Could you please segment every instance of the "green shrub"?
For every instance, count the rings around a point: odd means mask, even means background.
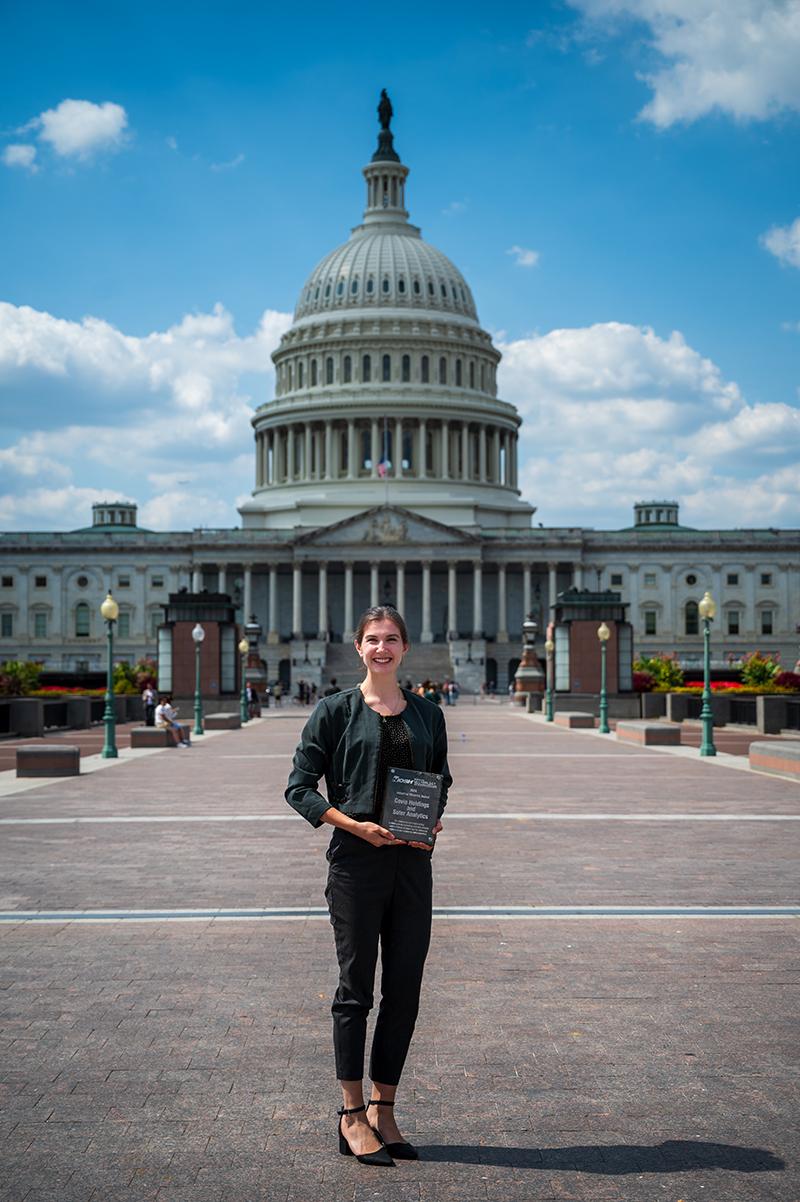
[[[671,691],[683,684],[684,676],[679,664],[675,653],[659,653],[653,656],[640,656],[634,662],[633,667],[635,672],[646,673],[652,678],[654,691],[660,692]]]
[[[763,655],[758,650],[743,658],[741,670],[741,680],[743,684],[750,686],[762,686],[771,684],[780,671],[780,665],[777,657],[769,655]]]
[[[41,673],[41,664],[29,661],[6,661],[0,665],[0,695],[9,696],[28,696],[38,687]]]
[[[123,662],[119,662],[114,665],[113,672],[113,688],[115,694],[137,694],[139,690],[136,679],[135,670],[131,665]]]

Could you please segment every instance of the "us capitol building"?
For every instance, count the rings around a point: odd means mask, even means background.
[[[533,507],[521,498],[517,483],[519,413],[496,394],[499,353],[481,324],[469,285],[455,265],[410,223],[405,191],[409,172],[394,149],[389,99],[382,93],[378,147],[364,171],[367,207],[348,240],[321,259],[300,291],[292,325],[275,351],[276,395],[255,411],[255,488],[241,510],[242,528],[162,533],[138,528],[134,503],[120,501],[94,505],[92,526],[69,533],[7,533],[0,536],[0,659],[33,658],[51,668],[98,669],[105,663],[104,630],[99,608],[109,586],[121,607],[115,646],[120,660],[155,654],[168,596],[181,590],[230,594],[242,623],[253,615],[263,628],[260,648],[270,680],[353,681],[357,662],[349,643],[358,614],[366,605],[390,600],[406,615],[415,645],[408,675],[455,676],[468,691],[487,679],[502,689],[518,661],[521,624],[528,611],[538,620],[541,640],[557,594],[572,587],[621,593],[639,652],[675,649],[685,663],[699,663],[703,649],[697,606],[707,588],[719,605],[711,642],[715,662],[755,649],[780,652],[787,668],[797,657],[800,610],[800,530],[692,530],[681,525],[676,501],[656,500],[635,505],[632,527],[616,531],[532,527]]]

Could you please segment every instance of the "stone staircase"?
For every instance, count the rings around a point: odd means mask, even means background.
[[[454,677],[449,647],[446,643],[436,644],[414,644],[404,659],[398,675],[402,684],[410,678],[415,686],[426,678],[440,682],[446,677]],[[328,643],[326,661],[322,674],[322,691],[328,686],[332,678],[336,678],[338,686],[343,689],[353,687],[363,679],[364,673],[363,666],[351,644]]]

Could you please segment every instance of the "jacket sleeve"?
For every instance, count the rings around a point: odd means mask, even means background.
[[[321,816],[332,806],[318,790],[317,785],[331,764],[333,754],[332,737],[332,726],[326,702],[322,700],[317,705],[303,728],[299,744],[296,748],[285,794],[286,801],[315,828],[321,826]]]
[[[435,715],[436,719],[434,734],[434,744],[432,762],[432,771],[443,775],[444,779],[438,817],[441,818],[447,803],[448,792],[453,783],[450,773],[447,758],[447,735],[445,719],[440,709],[436,707]]]

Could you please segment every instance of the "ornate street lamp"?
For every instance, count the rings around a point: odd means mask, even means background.
[[[249,650],[249,644],[247,638],[242,638],[238,645],[238,649],[241,657],[241,681],[240,704],[240,714],[242,725],[248,721],[248,714],[245,673],[246,669],[246,660]]]
[[[100,609],[101,614],[107,625],[107,685],[103,720],[105,728],[105,737],[102,758],[119,758],[115,740],[115,716],[113,682],[113,631],[114,625],[119,615],[119,606],[113,598],[110,590]]]
[[[547,685],[545,695],[545,713],[546,721],[551,722],[554,720],[553,705],[553,683],[554,661],[553,656],[555,645],[552,638],[548,637],[545,643],[546,659],[546,677]]]
[[[597,636],[600,642],[601,654],[601,676],[599,733],[606,734],[611,732],[608,723],[608,706],[606,680],[606,663],[607,645],[611,632],[606,623],[602,622],[597,631]]]
[[[195,719],[193,733],[196,737],[204,734],[202,721],[203,717],[201,694],[200,657],[202,643],[205,637],[205,632],[201,624],[197,623],[192,630],[192,636],[195,646],[195,684],[194,713]]]
[[[713,739],[713,712],[711,702],[710,671],[710,626],[716,614],[716,605],[709,591],[706,591],[699,604],[698,609],[704,625],[704,683],[701,708],[702,738],[700,749],[700,756],[716,756],[716,750]]]

